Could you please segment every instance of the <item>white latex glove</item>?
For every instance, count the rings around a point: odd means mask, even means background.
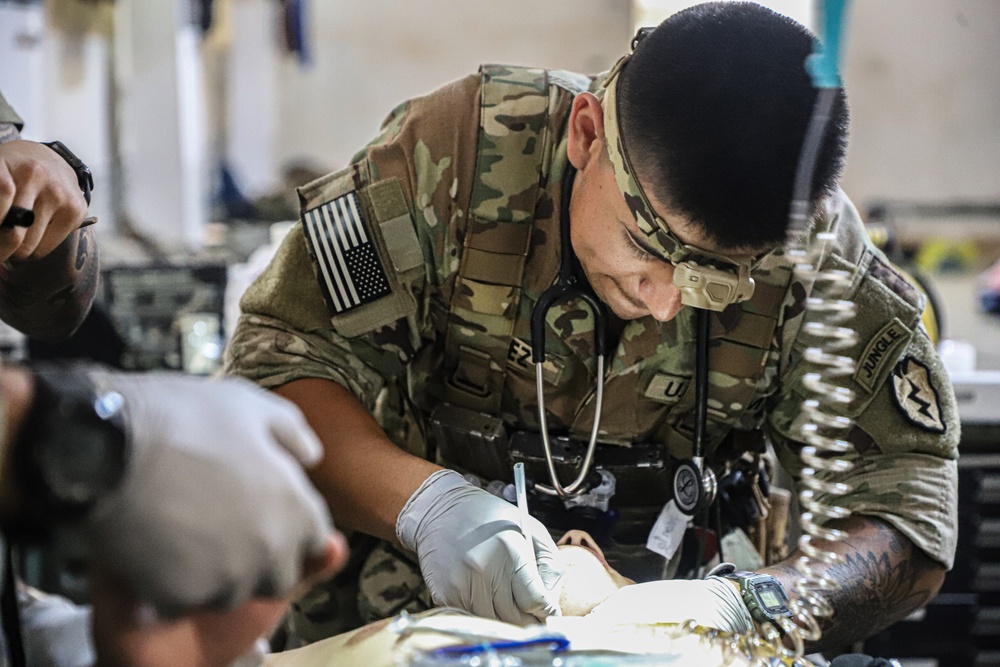
[[[130,587],[133,595],[141,602],[152,604],[161,615],[172,618],[193,607],[229,609],[253,597],[283,597],[301,580],[305,559],[322,555],[333,527],[325,504],[301,468],[319,461],[323,448],[295,405],[246,381],[234,378],[211,380],[176,374],[139,375],[93,371],[90,375],[100,389],[123,395],[126,429],[131,451],[122,485],[96,505],[83,528],[95,561]]]
[[[460,608],[480,616],[525,625],[558,613],[558,592],[563,573],[556,557],[557,548],[545,527],[532,517],[526,527],[528,539],[520,533],[518,507],[472,485],[456,472],[445,469],[429,476],[408,501],[397,518],[396,533],[401,545],[417,554],[421,570],[433,599],[437,604]]]
[[[88,667],[94,664],[94,649],[90,631],[92,614],[89,606],[79,606],[60,596],[47,594],[18,582],[18,601],[26,659],[33,667]]]
[[[669,580],[644,583],[623,587],[591,611],[586,617],[600,619],[610,624],[680,624],[690,619],[701,626],[736,633],[748,632],[754,626],[751,617],[737,590],[729,581],[714,576],[701,580]]]

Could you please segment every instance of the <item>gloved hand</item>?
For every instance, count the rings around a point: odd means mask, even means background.
[[[556,558],[557,548],[545,527],[537,520],[529,517],[526,540],[520,530],[517,506],[472,485],[456,472],[445,470],[430,475],[411,497],[397,517],[396,533],[401,545],[417,554],[421,570],[433,599],[437,604],[457,607],[481,616],[524,625],[560,613],[558,602],[559,585],[563,574]]]
[[[641,583],[621,588],[593,610],[586,616],[604,619],[611,624],[680,624],[690,619],[701,626],[736,633],[748,632],[754,625],[737,589],[728,581],[715,576],[700,580],[670,580]]]
[[[17,587],[22,636],[27,656],[31,656],[31,664],[72,667],[94,664],[94,647],[90,632],[92,617],[91,607],[77,605],[60,596],[47,594],[18,582]]]
[[[213,380],[173,374],[139,375],[94,371],[89,375],[101,391],[115,391],[123,396],[125,425],[131,450],[122,484],[95,505],[82,528],[96,563],[129,587],[137,601],[152,604],[161,615],[172,618],[194,607],[229,609],[253,597],[282,597],[301,580],[307,559],[324,556],[333,530],[327,508],[301,468],[320,460],[323,448],[295,405],[244,380],[232,378]]]

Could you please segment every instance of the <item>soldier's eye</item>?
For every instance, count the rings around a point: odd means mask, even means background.
[[[640,246],[625,227],[622,227],[622,233],[625,238],[627,247],[636,258],[642,261],[650,261],[656,259],[653,255]]]

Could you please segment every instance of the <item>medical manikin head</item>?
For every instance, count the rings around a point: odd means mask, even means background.
[[[565,573],[560,598],[560,606],[565,616],[584,616],[620,588],[636,582],[621,575],[608,565],[601,550],[591,536],[584,531],[570,530],[558,542]]]
[[[397,667],[416,651],[429,651],[439,647],[470,642],[470,635],[514,641],[521,640],[539,631],[449,610],[432,610],[405,618],[387,619],[298,649],[266,656],[265,667]],[[564,620],[586,624],[588,618],[571,618],[584,616],[618,590],[635,582],[622,576],[607,565],[601,550],[590,536],[582,531],[568,531],[559,542],[559,553],[565,568],[564,584],[560,596]],[[707,642],[697,635],[685,635],[664,645],[662,637],[640,627],[632,634],[628,627],[615,629],[598,626],[582,625],[576,631],[584,633],[590,643],[596,639],[606,650],[629,653],[636,650],[637,642],[650,642],[655,646],[664,646],[669,652],[667,664],[739,667],[751,667],[741,655],[727,655],[717,643]],[[575,643],[579,640],[565,631],[573,629],[564,627],[555,631],[565,633]],[[419,624],[420,632],[408,632],[403,628]],[[451,633],[462,632],[461,638]],[[659,626],[654,632],[663,632]]]
[[[400,636],[391,629],[392,619],[385,619],[356,630],[295,650],[269,655],[264,663],[268,667],[374,667],[396,665],[395,657],[400,647]],[[587,532],[573,530],[566,533],[559,542],[565,573],[560,598],[563,614],[567,616],[583,616],[620,588],[634,583],[607,565],[602,552]],[[432,611],[414,616],[423,623],[441,623],[446,626],[471,632],[510,633],[512,638],[525,631],[521,628],[498,621],[469,616],[456,612],[437,613]],[[413,640],[425,648],[454,642],[448,635],[423,632],[413,635]]]

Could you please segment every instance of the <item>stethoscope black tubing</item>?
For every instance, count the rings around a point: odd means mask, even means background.
[[[695,374],[696,390],[693,455],[695,459],[702,461],[704,454],[704,442],[707,416],[709,349],[709,335],[710,317],[708,309],[696,308],[696,332],[697,336],[696,349],[696,370]]]
[[[595,351],[598,356],[606,356],[606,315],[603,303],[598,300],[590,288],[580,286],[572,266],[573,253],[570,235],[570,203],[576,168],[568,164],[562,180],[562,189],[560,205],[560,266],[556,282],[542,293],[532,311],[531,320],[531,333],[532,361],[537,364],[545,362],[545,342],[546,314],[551,307],[560,301],[577,298],[586,302],[592,311],[594,319],[594,335]]]
[[[573,271],[572,262],[573,255],[570,233],[570,203],[576,168],[568,164],[562,180],[562,189],[560,205],[560,266],[556,282],[542,293],[532,311],[531,328],[532,361],[537,364],[545,361],[545,344],[546,314],[551,307],[562,300],[577,298],[584,300],[592,310],[594,319],[595,354],[603,356],[606,352],[606,317],[604,306],[589,288],[581,287]],[[695,383],[696,390],[693,456],[700,461],[704,455],[704,442],[707,418],[709,340],[710,317],[708,310],[699,308],[696,311],[696,327],[697,335]]]

